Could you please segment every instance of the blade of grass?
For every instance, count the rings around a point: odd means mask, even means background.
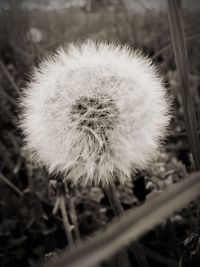
[[[156,52],[155,53],[152,57],[153,61],[154,60],[160,55],[164,53],[169,51],[169,50],[173,48],[172,44],[170,43],[171,44],[166,44],[166,45]],[[197,35],[193,35],[185,38],[185,40],[186,42],[191,41],[195,39],[196,39],[200,38],[200,34],[195,34]]]
[[[200,143],[199,139],[198,134],[197,120],[195,110],[194,103],[192,95],[190,88],[189,71],[187,56],[187,52],[186,45],[184,30],[183,29],[181,13],[180,12],[179,1],[175,0],[168,0],[168,5],[170,28],[172,40],[173,47],[175,56],[181,91],[184,114],[185,123],[191,149],[196,169],[199,170],[200,168]]]
[[[2,181],[14,191],[17,195],[22,196],[23,196],[23,192],[10,181],[1,173],[0,174],[0,181]]]
[[[57,194],[58,202],[62,217],[63,221],[63,224],[67,239],[69,247],[73,247],[74,245],[74,241],[72,233],[72,227],[69,221],[69,220],[66,207],[65,198],[66,193],[64,185],[62,182],[58,182],[57,185]]]
[[[90,267],[107,258],[115,253],[130,242],[135,240],[145,233],[154,226],[156,225],[173,212],[179,209],[197,197],[200,193],[200,172],[192,174],[186,179],[172,186],[160,195],[150,200],[140,207],[136,209],[126,212],[119,218],[110,224],[107,229],[94,237],[81,243],[74,248],[63,253],[56,261],[49,263],[48,267]]]
[[[4,74],[5,76],[8,80],[17,93],[19,94],[20,91],[18,86],[13,78],[6,67],[2,60],[0,58],[0,68]]]

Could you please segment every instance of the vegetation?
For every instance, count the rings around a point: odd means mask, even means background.
[[[8,9],[0,11],[0,102],[1,116],[0,125],[1,131],[0,148],[0,207],[0,263],[1,267],[37,266],[39,261],[45,261],[49,264],[54,259],[60,259],[60,266],[68,260],[69,266],[90,266],[86,259],[96,258],[98,238],[96,231],[100,231],[103,242],[110,235],[109,242],[106,242],[107,254],[102,266],[122,266],[115,250],[110,248],[115,240],[111,234],[112,226],[117,233],[122,222],[126,224],[130,243],[137,238],[150,266],[177,266],[184,249],[184,240],[189,237],[191,233],[199,234],[200,221],[199,210],[199,201],[189,202],[197,197],[199,188],[198,174],[193,174],[199,167],[198,131],[199,127],[200,103],[200,80],[199,76],[200,62],[199,47],[200,43],[199,22],[200,18],[198,10],[193,11],[181,9],[174,1],[169,1],[169,24],[167,10],[159,11],[144,8],[143,12],[137,13],[132,10],[127,10],[123,4],[117,7],[99,7],[94,10],[89,10],[73,7],[58,11],[30,10],[24,10],[13,1]],[[79,246],[75,252],[62,256],[64,248],[69,244],[66,239],[61,212],[55,207],[56,195],[52,180],[49,187],[49,176],[45,169],[33,164],[27,152],[24,148],[20,130],[18,126],[19,118],[18,98],[29,77],[33,65],[38,64],[45,55],[61,44],[87,38],[113,40],[142,49],[146,55],[150,55],[165,76],[165,82],[173,101],[174,112],[170,132],[165,145],[155,163],[143,172],[138,172],[137,176],[123,187],[117,184],[117,191],[123,208],[130,215],[113,221],[113,211],[105,194],[100,188],[92,187],[85,189],[68,188],[67,199],[69,218],[69,222],[75,226],[72,231],[75,242],[93,236],[94,238]],[[135,222],[137,216],[138,220],[144,218],[143,222],[148,220],[149,224],[140,233]],[[123,230],[119,237],[117,250],[121,249],[125,244],[119,240],[123,234]],[[77,258],[82,265],[73,262]],[[164,217],[162,223],[155,226]],[[161,214],[160,208],[166,214]],[[152,216],[156,221],[151,221]]]

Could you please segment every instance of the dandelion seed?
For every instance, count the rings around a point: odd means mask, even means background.
[[[50,173],[62,173],[65,180],[70,180],[75,184],[87,185],[92,184],[105,186],[114,181],[117,177],[122,184],[129,178],[131,173],[141,168],[145,168],[155,156],[161,142],[166,132],[170,117],[169,112],[169,102],[161,79],[158,75],[150,60],[146,58],[136,51],[132,51],[129,47],[100,42],[98,44],[88,41],[80,45],[70,44],[67,49],[61,49],[52,57],[47,59],[34,71],[32,80],[24,91],[24,95],[21,100],[23,109],[22,128],[24,132],[27,148],[35,155],[35,159],[43,163],[49,169]]]

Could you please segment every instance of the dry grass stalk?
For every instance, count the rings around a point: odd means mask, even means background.
[[[200,172],[192,174],[186,179],[176,184],[159,196],[146,202],[145,204],[137,209],[131,210],[123,214],[119,219],[114,222],[112,222],[104,232],[80,244],[74,249],[70,251],[66,251],[57,261],[50,263],[48,267],[64,267],[68,266],[73,267],[88,267],[93,266],[112,255],[119,250],[129,242],[136,240],[150,229],[177,210],[196,198],[200,193]]]
[[[194,103],[190,87],[189,69],[188,65],[186,44],[184,31],[183,29],[182,20],[179,3],[178,1],[168,0],[169,16],[170,27],[172,40],[176,62],[179,79],[181,91],[183,107],[184,111],[184,117],[189,140],[192,153],[195,165],[198,171],[200,168],[200,143],[199,139],[198,134],[197,120],[195,110]]]

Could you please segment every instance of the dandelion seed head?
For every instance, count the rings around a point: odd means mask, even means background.
[[[55,55],[44,60],[39,67],[35,69],[31,81],[25,89],[21,102],[23,113],[21,125],[24,132],[27,147],[34,155],[35,159],[41,162],[48,168],[50,173],[61,173],[66,180],[72,181],[75,185],[79,184],[84,185],[92,184],[106,186],[117,178],[122,184],[129,178],[132,172],[145,167],[155,158],[162,140],[166,133],[170,118],[169,111],[170,106],[163,83],[151,61],[140,54],[125,46],[88,41],[80,45],[71,44],[65,49],[59,49]]]

